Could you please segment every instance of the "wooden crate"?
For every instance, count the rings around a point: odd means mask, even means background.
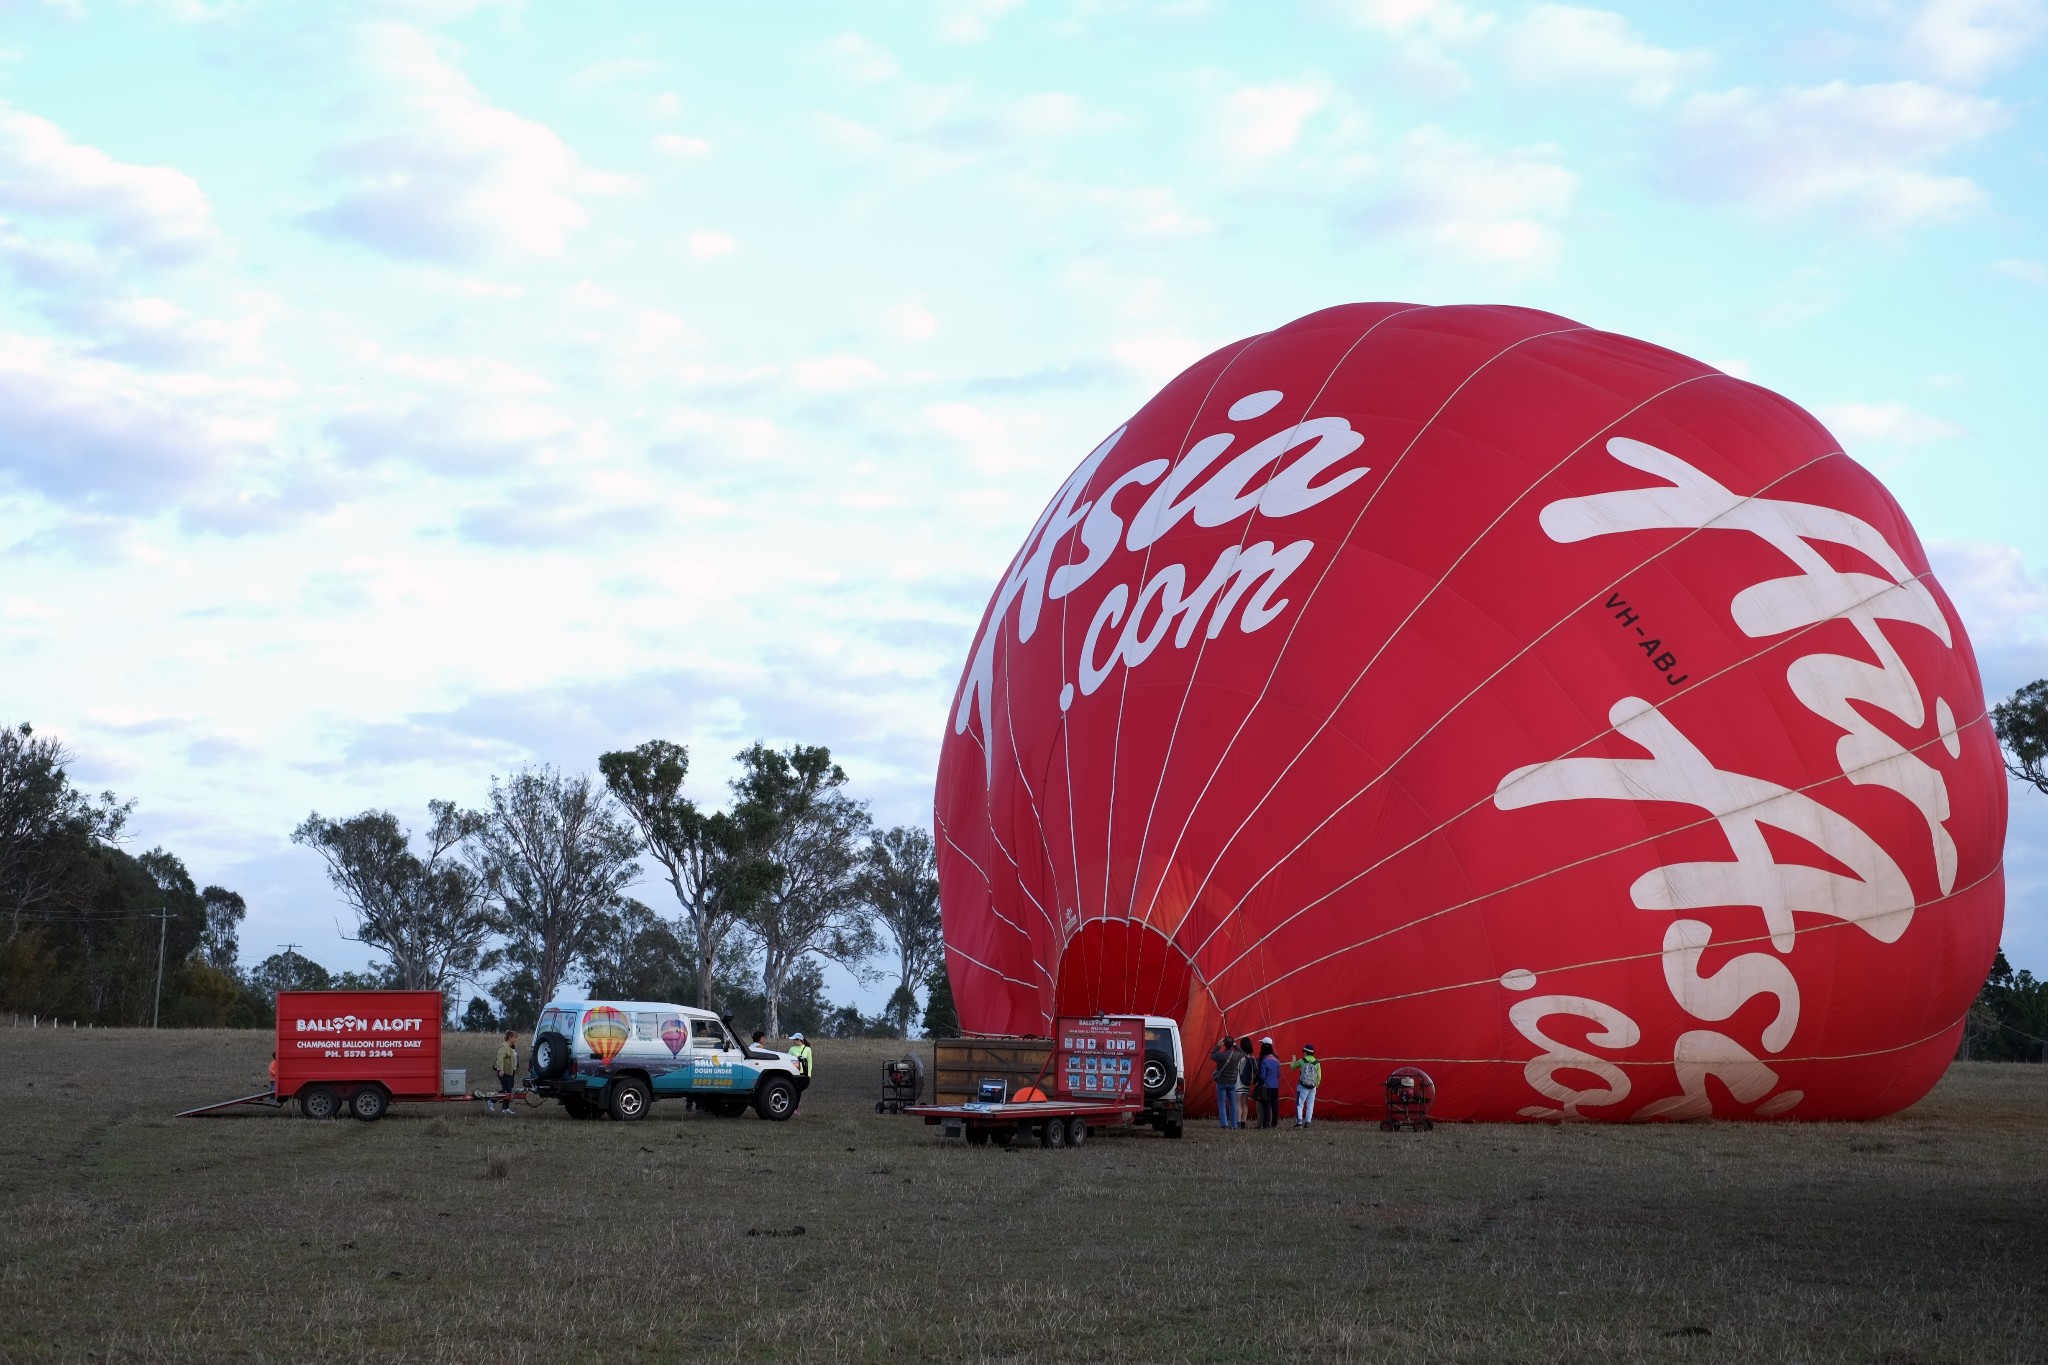
[[[956,1104],[976,1101],[982,1080],[997,1079],[1007,1080],[1009,1096],[1033,1083],[1051,1094],[1051,1040],[998,1037],[967,1037],[935,1040],[931,1074],[933,1104]]]

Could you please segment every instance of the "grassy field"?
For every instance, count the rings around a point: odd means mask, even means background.
[[[1076,1152],[964,1147],[911,1120],[872,1114],[878,1067],[905,1044],[821,1043],[819,1082],[792,1123],[713,1119],[661,1104],[643,1124],[571,1123],[553,1106],[502,1119],[449,1106],[397,1107],[382,1123],[309,1122],[273,1113],[180,1122],[174,1109],[255,1089],[269,1047],[266,1034],[0,1031],[9,1100],[0,1123],[0,1361],[299,1360],[1366,1361],[2013,1362],[2048,1359],[2048,1067],[1960,1065],[1920,1107],[1888,1121],[1857,1125],[1460,1127],[1389,1136],[1368,1125],[1226,1134],[1199,1124],[1178,1144],[1147,1134],[1103,1138]],[[451,1036],[448,1063],[488,1071],[489,1039]]]

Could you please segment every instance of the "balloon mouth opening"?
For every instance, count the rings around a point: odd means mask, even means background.
[[[1186,1021],[1201,992],[1189,957],[1159,929],[1139,920],[1100,917],[1086,922],[1069,939],[1059,959],[1055,991],[1056,1012],[1061,1015],[1144,1014],[1167,1016]]]

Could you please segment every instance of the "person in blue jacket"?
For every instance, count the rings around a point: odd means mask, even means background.
[[[1282,1067],[1271,1036],[1261,1038],[1257,1085],[1258,1125],[1262,1128],[1277,1128]]]

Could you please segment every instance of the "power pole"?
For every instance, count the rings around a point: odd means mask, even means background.
[[[167,900],[160,909],[160,931],[159,966],[157,977],[152,1029],[156,1029],[160,1025],[161,998],[165,961],[165,952],[167,937],[168,903]]]

